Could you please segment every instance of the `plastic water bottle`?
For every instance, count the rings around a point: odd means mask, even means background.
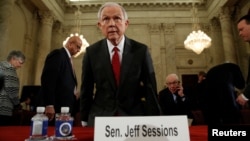
[[[45,108],[43,107],[37,107],[36,110],[36,115],[34,115],[31,119],[31,127],[30,136],[30,140],[45,140],[47,138],[48,122],[48,117],[44,114]]]
[[[69,112],[69,107],[61,107],[61,113],[56,115],[55,126],[56,126],[55,129],[55,138],[59,140],[65,140],[73,138],[72,134],[73,124],[73,120],[75,120],[71,116]]]

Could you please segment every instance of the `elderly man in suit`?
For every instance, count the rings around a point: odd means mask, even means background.
[[[68,40],[65,46],[59,49],[56,49],[49,53],[47,57],[46,58],[41,78],[41,92],[43,99],[43,104],[46,106],[45,113],[49,118],[50,120],[54,119],[55,113],[60,113],[61,107],[69,107],[70,109],[70,113],[74,116],[79,108],[75,107],[78,97],[79,99],[79,94],[76,92],[77,80],[72,66],[71,57],[80,51],[82,44],[82,43],[81,39],[77,36],[73,36],[68,39]]]
[[[162,109],[163,116],[164,115],[186,115],[189,119],[193,118],[191,113],[190,102],[189,98],[184,94],[184,89],[182,85],[179,80],[179,77],[176,75],[178,74],[171,73],[173,74],[169,74],[166,78],[166,87],[159,92],[159,102]]]
[[[157,96],[155,73],[149,51],[147,46],[143,44],[128,38],[124,34],[129,24],[126,10],[117,3],[109,2],[100,7],[98,14],[98,26],[106,38],[99,41],[93,44],[87,48],[83,61],[82,70],[82,81],[80,101],[80,109],[82,124],[84,126],[94,126],[94,118],[97,116],[127,116],[150,115],[160,115],[160,108],[158,103]],[[114,63],[113,55],[120,59]],[[118,48],[113,51],[114,47]],[[114,65],[114,64],[118,63],[118,65]],[[113,66],[116,69],[112,69]]]

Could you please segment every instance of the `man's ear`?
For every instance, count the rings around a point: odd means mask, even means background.
[[[100,29],[101,24],[99,21],[97,24],[98,29],[99,27]]]

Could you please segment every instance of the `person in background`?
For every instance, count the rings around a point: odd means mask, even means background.
[[[206,72],[202,71],[201,70],[198,74],[198,83],[202,83],[206,78]]]
[[[22,110],[29,111],[31,111],[30,103],[31,101],[30,97],[26,97],[25,100],[20,103],[21,107],[22,105]]]
[[[0,69],[0,91],[1,91],[4,85],[4,75],[2,71]]]
[[[192,97],[190,101],[191,101],[192,107],[191,109],[194,110],[201,110],[203,109],[204,97],[205,90],[206,86],[206,72],[202,71],[201,70],[198,74],[198,79],[197,83],[194,87],[192,91],[192,96],[190,97]]]
[[[241,118],[240,111],[241,107],[240,106],[236,101],[237,95],[235,91],[235,87],[236,88],[240,90],[243,90],[245,86],[245,81],[242,73],[239,66],[237,64],[231,63],[224,63],[213,67],[207,72],[206,83],[206,88],[205,99],[204,104],[205,102],[204,114],[205,120],[208,125],[216,125],[235,124],[239,124],[240,122],[240,116]]]
[[[130,39],[124,35],[129,23],[127,14],[124,8],[118,4],[113,2],[108,2],[100,7],[98,14],[98,26],[105,38],[93,44],[87,48],[83,59],[82,72],[82,81],[80,101],[80,110],[82,126],[94,126],[94,118],[97,116],[124,116],[160,115],[160,108],[158,104],[155,73],[151,57],[147,46],[134,40]],[[112,61],[113,55],[120,59],[115,63],[120,63],[113,72]],[[113,74],[119,70],[120,73]],[[115,46],[116,50],[112,51]]]
[[[20,51],[13,50],[8,54],[7,61],[1,61],[0,64],[0,72],[2,72],[4,80],[4,84],[3,87],[0,92],[0,126],[11,125],[11,117],[13,113],[13,109],[20,106],[19,97],[19,93],[20,85],[16,70],[20,68],[21,68],[25,61],[25,55]]]
[[[242,17],[238,20],[238,24],[237,26],[239,33],[239,35],[244,41],[249,43],[250,45],[250,13],[249,11],[248,15],[246,15]],[[249,61],[248,74],[246,82],[246,87],[244,91],[237,97],[237,101],[240,105],[245,106],[248,104],[249,104],[250,94],[250,63]],[[249,60],[250,62],[250,57]]]
[[[165,83],[166,87],[162,90],[159,93],[159,102],[162,110],[162,114],[165,115],[188,115],[186,116],[190,119],[192,119],[191,109],[190,104],[189,98],[184,94],[184,90],[182,85],[177,75],[178,74],[171,73],[173,74],[169,74],[166,78],[166,82]]]
[[[79,36],[73,36],[68,39],[66,46],[59,49],[54,50],[47,55],[41,77],[41,89],[40,93],[43,99],[43,105],[45,105],[45,113],[48,117],[50,121],[54,120],[55,113],[61,113],[61,107],[69,107],[71,115],[75,116],[79,108],[76,107],[79,96],[79,94],[76,90],[77,85],[77,81],[71,61],[71,57],[80,51],[82,44],[82,42]]]

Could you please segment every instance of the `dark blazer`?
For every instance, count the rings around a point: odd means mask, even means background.
[[[225,63],[216,66],[210,69],[207,73],[206,83],[207,83],[205,102],[206,118],[210,121],[214,123],[217,121],[221,123],[227,123],[231,124],[238,120],[239,114],[239,110],[240,108],[236,101],[236,93],[234,89],[234,87],[238,88],[239,89],[243,89],[245,86],[245,81],[241,71],[238,65],[231,63]]]
[[[80,108],[81,116],[81,121],[88,121],[88,125],[92,126],[94,124],[94,120],[95,116],[113,116],[117,111],[120,116],[145,115],[158,115],[160,111],[160,108],[158,104],[157,97],[156,83],[155,74],[152,61],[147,46],[126,37],[125,38],[124,51],[122,55],[121,71],[120,76],[120,82],[119,87],[116,86],[115,79],[113,74],[111,62],[106,39],[101,40],[87,48],[83,61],[82,70],[83,70],[82,75],[81,98],[80,100],[81,104]]]
[[[198,82],[193,88],[192,91],[192,95],[190,96],[191,98],[190,97],[191,109],[194,110],[200,110],[204,109],[204,99],[206,91],[206,79],[202,80],[199,84]]]
[[[185,99],[181,100],[183,99],[176,93],[174,95],[176,95],[176,100],[175,102],[173,94],[170,91],[168,88],[165,88],[159,92],[159,102],[162,110],[162,114],[165,115],[186,115],[190,118],[192,118],[192,116],[190,106],[190,102],[188,97],[186,96],[185,95]]]
[[[62,49],[57,49],[48,54],[46,58],[41,78],[41,91],[42,93],[45,106],[48,105],[54,105],[54,106],[56,113],[60,113],[61,106],[65,106],[70,107],[70,112],[71,114],[75,114],[75,110],[74,105],[76,101],[76,98],[74,94],[74,90],[77,83],[72,67],[69,56],[64,48],[60,48]]]
[[[249,60],[248,64],[249,62],[248,67],[248,75],[246,81],[246,87],[244,91],[244,95],[249,99],[250,99],[250,58],[249,56]],[[248,102],[250,105],[250,100]]]

